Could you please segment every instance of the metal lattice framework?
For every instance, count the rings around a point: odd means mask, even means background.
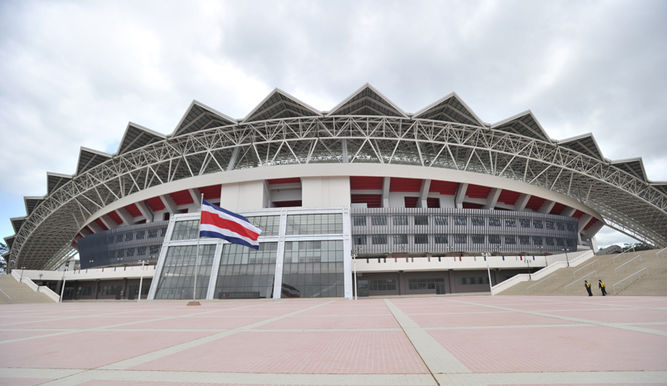
[[[388,116],[319,116],[283,118],[232,124],[167,138],[113,157],[64,182],[31,211],[15,236],[10,252],[10,259],[27,268],[52,268],[71,250],[70,243],[78,231],[90,221],[92,214],[120,199],[148,188],[190,177],[239,169],[291,164],[350,163],[369,163],[414,165],[431,168],[446,168],[504,177],[552,190],[573,198],[601,214],[609,225],[657,246],[667,246],[667,195],[645,181],[610,163],[553,142],[482,126],[435,120]]]

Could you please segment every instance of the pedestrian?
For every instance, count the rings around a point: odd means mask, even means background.
[[[586,280],[585,281],[585,286],[588,293],[588,296],[593,296],[592,293],[591,287],[591,283]]]
[[[598,285],[602,293],[602,296],[606,296],[606,287],[605,283],[601,280],[599,280],[599,284]]]

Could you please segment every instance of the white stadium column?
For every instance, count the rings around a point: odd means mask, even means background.
[[[570,207],[566,207],[561,213],[562,216],[568,216],[568,217],[573,215],[576,211],[576,209]]]
[[[134,224],[134,220],[133,216],[129,214],[127,210],[123,208],[120,208],[116,210],[116,212],[119,216],[123,222],[123,226],[131,225]]]
[[[106,229],[113,229],[118,227],[118,224],[112,219],[107,215],[104,215],[99,218],[102,223],[108,228]]]
[[[152,222],[153,222],[153,217],[154,217],[152,212],[146,203],[142,201],[136,203],[135,204],[145,219],[147,223]]]
[[[464,206],[462,204],[467,190],[468,184],[466,183],[460,183],[458,186],[456,195],[455,196],[455,207],[460,209]]]
[[[177,206],[173,199],[167,194],[159,196],[165,207],[171,214],[177,213]]]
[[[384,177],[383,183],[382,196],[382,207],[385,208],[389,207],[389,203],[390,183],[390,177]]]
[[[502,191],[502,189],[495,188],[490,191],[490,192],[487,198],[487,202],[484,207],[484,209],[494,209],[497,202]]]
[[[521,194],[517,200],[515,204],[515,210],[518,211],[524,211],[527,204],[531,197],[531,195],[527,194]]]
[[[578,228],[579,232],[582,232],[584,228],[592,218],[592,216],[588,214],[583,214],[579,219]]]
[[[193,200],[195,206],[199,209],[198,207],[201,199],[201,194],[198,188],[192,188],[187,190],[190,194]]]
[[[548,200],[543,203],[543,204],[539,209],[538,211],[541,213],[547,213],[547,214],[552,210],[555,205],[555,202],[550,200]]]
[[[431,180],[429,179],[426,179],[422,180],[422,185],[420,191],[420,195],[419,199],[420,205],[418,206],[422,208],[426,208],[428,207],[427,203],[428,193],[429,193]]]
[[[105,230],[100,226],[100,225],[93,221],[93,222],[90,223],[89,222],[88,227],[93,230],[94,233],[98,233]]]

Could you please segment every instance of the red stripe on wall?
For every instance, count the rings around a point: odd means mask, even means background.
[[[520,197],[521,193],[509,190],[502,190],[497,202],[501,202],[510,205],[514,205],[518,199]]]
[[[94,221],[94,222],[104,230],[108,230],[109,229],[99,218]]]
[[[390,183],[390,192],[420,192],[422,184],[422,179],[402,178],[391,178]]]
[[[545,201],[545,199],[536,196],[532,196],[526,205],[526,208],[528,208],[534,211],[538,211]]]
[[[160,197],[152,197],[154,198],[147,199],[146,202],[153,212],[154,211],[158,211],[162,210],[166,207]]]
[[[139,217],[142,215],[140,211],[136,205],[134,204],[130,204],[124,207],[124,208],[131,216],[135,217]]]
[[[418,197],[406,197],[408,196],[404,197],[404,207],[407,208],[415,208],[417,207]]]
[[[434,180],[430,182],[429,192],[436,192],[440,194],[447,195],[455,195],[457,191],[458,187],[458,183],[454,182],[442,181],[438,181]]]
[[[378,208],[382,207],[381,202],[382,204],[382,195],[372,195],[356,194],[352,194],[351,197],[351,203],[366,203],[368,208]]]
[[[183,191],[173,192],[168,195],[172,198],[176,205],[185,205],[190,204],[194,202],[192,197],[189,191],[187,190],[181,190]]]
[[[562,212],[566,207],[565,205],[559,203],[555,203],[554,208],[553,206],[552,210],[548,213],[556,215],[560,215]]]
[[[350,179],[350,186],[351,190],[380,190],[383,188],[383,184],[384,178],[382,177],[369,177],[351,176]]]
[[[288,201],[272,201],[273,207],[298,207],[302,206],[302,201],[300,200],[290,200]]]
[[[116,222],[116,224],[121,225],[123,222],[119,215],[118,216],[117,212],[113,211],[106,214],[112,219],[112,220]]]
[[[212,186],[208,186],[199,188],[200,193],[204,193],[204,197],[206,200],[220,198],[221,194],[221,185],[210,185]]]
[[[578,210],[576,210],[574,214],[573,213],[572,217],[577,218],[578,218],[582,217],[584,213],[582,211]]]
[[[279,184],[296,183],[300,183],[300,179],[299,177],[295,177],[293,178],[285,178],[273,179],[269,179],[267,180],[269,184]]]
[[[488,195],[491,190],[492,189],[488,187],[471,184],[469,184],[466,191],[466,196],[472,198],[483,198],[481,199],[487,198]]]

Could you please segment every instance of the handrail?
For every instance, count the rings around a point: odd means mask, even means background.
[[[649,268],[645,267],[629,275],[623,279],[613,285],[612,290],[613,288],[613,294],[616,295],[617,293],[617,286],[621,285],[624,282],[631,279],[634,279],[623,286],[618,290],[619,292],[625,289],[635,281],[641,278],[644,274],[648,276],[648,269]],[[638,277],[633,277],[638,274]]]
[[[595,259],[597,260],[592,261],[589,263],[581,267],[576,269],[573,273],[573,277],[576,277],[577,273],[591,265],[596,265],[596,268],[599,268],[599,260]]]
[[[591,276],[595,277],[599,276],[597,270],[594,270],[574,280],[570,283],[564,287],[565,293],[567,296],[569,289],[569,287],[575,284],[580,283],[581,280],[585,280],[585,278]]]
[[[643,255],[639,254],[628,261],[620,265],[614,269],[614,273],[617,273],[619,269],[628,264],[639,258],[640,263],[642,260],[642,256]]]
[[[560,276],[558,274],[554,274],[552,275],[547,277],[546,279],[540,280],[537,282],[533,284],[532,284],[526,288],[526,293],[528,294],[532,288],[545,283],[554,278],[556,278]]]
[[[631,249],[632,249],[634,253],[634,246],[631,246],[627,248],[626,249],[621,251],[618,255],[613,257],[612,259],[615,264],[617,258],[619,258]]]

